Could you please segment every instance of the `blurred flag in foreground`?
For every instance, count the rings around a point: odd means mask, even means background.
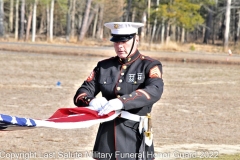
[[[75,108],[61,108],[56,111],[51,117],[45,120],[40,120],[29,118],[18,117],[9,115],[0,114],[0,131],[10,131],[15,130],[32,129],[36,127],[45,127],[63,129],[69,129],[86,128],[96,124],[112,120],[116,118],[120,113],[120,111],[118,112],[111,112],[108,114],[103,116],[99,116],[97,111],[91,109],[91,107],[79,107]]]

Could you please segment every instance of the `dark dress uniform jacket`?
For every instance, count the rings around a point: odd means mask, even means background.
[[[137,50],[130,58],[122,59],[116,56],[99,62],[91,74],[88,78],[77,91],[74,100],[75,106],[88,106],[90,101],[101,91],[102,96],[109,100],[116,98],[118,98],[122,101],[124,106],[123,110],[124,110],[137,115],[143,116],[151,112],[153,104],[159,100],[162,94],[164,84],[162,78],[162,66],[160,62],[149,57],[141,55]],[[114,120],[106,122],[100,124],[93,151],[94,151],[94,157],[98,159],[127,159],[131,160],[144,158],[143,153],[138,152],[143,138],[138,129],[139,123],[131,120],[121,118],[117,118]],[[145,145],[145,151],[148,152],[147,159],[153,159],[154,150],[153,145],[149,147]]]

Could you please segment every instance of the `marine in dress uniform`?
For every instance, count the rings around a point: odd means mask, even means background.
[[[143,55],[138,51],[137,47],[139,39],[137,34],[138,28],[143,26],[143,23],[123,22],[111,22],[103,24],[111,30],[112,38],[110,39],[114,44],[115,50],[118,56],[113,57],[100,61],[89,76],[77,91],[74,97],[74,102],[76,106],[93,106],[98,111],[99,115],[103,115],[115,110],[120,110],[129,116],[120,116],[111,121],[100,123],[93,150],[94,152],[94,158],[99,159],[126,160],[141,159],[154,159],[154,150],[153,143],[149,146],[144,144],[144,133],[140,132],[141,128],[139,129],[141,121],[138,121],[138,117],[143,117],[151,112],[153,104],[159,100],[163,92],[162,66],[159,61]],[[125,45],[125,43],[131,43],[131,46],[126,49],[127,56],[119,56],[118,49],[119,45]],[[102,93],[102,97],[94,98],[100,92]],[[119,49],[122,51],[125,49]]]

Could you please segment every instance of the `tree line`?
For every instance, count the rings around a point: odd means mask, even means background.
[[[23,41],[36,41],[36,36],[40,36],[47,41],[52,42],[54,37],[64,37],[67,43],[74,40],[81,42],[86,38],[91,38],[101,40],[110,36],[109,30],[102,25],[106,22],[114,21],[131,22],[141,22],[145,24],[143,28],[140,29],[141,41],[151,44],[164,44],[170,41],[183,43],[194,42],[208,44],[216,44],[220,42],[226,50],[230,42],[237,44],[240,33],[240,0],[0,0],[0,37],[5,38],[12,35],[16,40]]]

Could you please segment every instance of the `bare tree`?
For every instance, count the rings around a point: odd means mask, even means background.
[[[214,12],[213,22],[212,29],[212,44],[215,44],[216,33],[217,29],[217,25],[218,17],[217,19],[218,7],[218,0],[215,0],[215,6],[213,6]]]
[[[21,0],[21,17],[20,21],[21,19],[20,23],[21,21],[20,26],[20,30],[19,39],[23,39],[25,26],[25,0]]]
[[[3,37],[5,33],[3,32],[5,32],[4,25],[4,6],[3,8],[4,4],[4,1],[2,0],[0,0],[0,37]]]
[[[29,37],[30,27],[31,29],[32,15],[32,3],[30,3],[29,10],[29,12],[27,24],[26,34],[25,41],[28,41]]]
[[[41,19],[40,17],[41,21],[40,19],[40,25],[38,29],[38,34],[41,34],[45,32],[45,26],[46,18],[46,14],[45,10],[46,10],[45,6],[39,9],[41,9]]]
[[[240,32],[240,8],[238,11],[238,20],[237,27],[236,40],[237,42],[239,40]]]
[[[96,35],[97,39],[102,39],[103,37],[103,15],[104,11],[103,13],[104,9],[104,6],[101,2],[99,5],[99,14],[98,25]]]
[[[127,0],[128,6],[127,4],[127,8],[126,15],[125,22],[128,22],[130,19],[131,10],[132,6],[132,0]]]
[[[170,23],[171,22],[167,21],[166,28],[166,39],[165,44],[168,45],[170,40],[170,35],[169,37],[170,33]]]
[[[152,32],[150,44],[152,44],[156,31],[156,26],[157,28],[156,24],[157,26],[157,18],[156,16],[154,20],[153,31]],[[160,0],[157,0],[156,5],[157,5],[156,12],[158,11],[159,1]]]
[[[186,28],[182,27],[181,38],[181,43],[184,43],[185,41],[185,29]]]
[[[150,17],[151,4],[151,0],[148,0],[148,10],[147,8],[148,11],[147,16],[148,14],[147,19],[147,30],[146,35],[147,41],[148,39],[150,44],[151,30],[150,19],[151,15]]]
[[[71,39],[74,37],[75,33],[75,21],[76,7],[76,0],[72,0],[72,5],[71,20],[71,33],[70,36],[71,34],[70,38],[71,36],[70,40]]]
[[[93,29],[92,33],[92,37],[95,38],[97,26],[97,23],[99,15],[99,4],[96,4],[96,12],[94,20]]]
[[[72,8],[72,1],[70,0],[68,0],[68,8],[67,15],[66,19],[67,17],[66,31],[66,41],[69,42],[70,38],[71,23],[71,16],[70,16]]]
[[[210,42],[208,42],[210,35],[212,31],[212,27],[213,17],[213,10],[212,12],[213,7],[211,6],[209,6],[207,17],[206,22],[206,27],[205,32],[204,39],[203,43],[207,44]]]
[[[50,36],[50,10],[48,2],[46,7],[47,21],[47,42],[50,38],[49,39]]]
[[[229,35],[230,21],[231,7],[231,0],[227,0],[226,12],[225,17],[225,26],[224,41],[224,51],[227,51],[229,42]]]
[[[165,26],[165,22],[164,24],[165,20],[166,19],[162,19],[161,30],[161,44],[164,44],[164,40]]]
[[[83,39],[86,33],[87,29],[88,22],[89,16],[91,5],[92,0],[87,0],[86,8],[84,14],[83,22],[80,33],[78,41],[80,41],[80,43]]]
[[[176,40],[176,26],[177,25],[173,24],[171,26],[171,33],[170,37],[172,37],[170,39],[175,42]]]
[[[50,42],[54,41],[53,40],[53,24],[54,10],[54,2],[56,1],[52,0],[51,1],[50,14],[50,26],[48,27],[50,27],[49,31],[50,35]]]
[[[19,0],[16,0],[16,4],[15,7],[16,11],[15,22],[15,40],[18,40],[18,35],[19,23],[18,25],[19,21]]]
[[[239,11],[240,5],[239,7],[237,8],[233,7],[233,14],[234,28],[234,43],[236,46],[238,39],[238,30],[239,16],[240,12],[239,14],[240,9]],[[239,6],[240,4],[239,2],[236,2],[239,0],[233,0],[232,2],[232,6],[233,4],[234,6],[238,3],[239,3]]]
[[[94,9],[92,9],[89,16],[87,25],[87,29],[90,28],[90,26],[96,13],[98,10],[98,4],[95,4]],[[85,31],[87,32],[89,30]]]
[[[10,7],[9,20],[9,31],[12,32],[13,30],[13,15],[14,5],[14,1],[12,0],[10,0]]]
[[[141,42],[143,42],[144,44],[146,33],[147,26],[146,28],[147,17],[146,12],[143,12],[142,18],[142,22],[144,25],[141,29]]]
[[[136,17],[136,7],[132,7],[134,8],[131,10],[133,10],[132,13],[132,17],[131,21],[134,22]]]
[[[33,14],[32,19],[33,20],[32,27],[32,42],[35,42],[36,30],[36,18],[37,20],[36,16],[37,8],[37,2],[38,4],[37,0],[34,0],[33,10]]]

